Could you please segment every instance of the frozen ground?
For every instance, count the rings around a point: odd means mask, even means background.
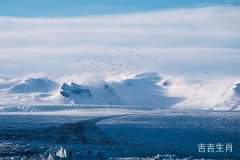
[[[47,106],[20,106],[0,106],[0,155],[1,159],[94,159],[113,159],[185,159],[203,158],[222,159],[239,159],[240,141],[240,112],[220,111],[203,111],[169,110],[150,110],[142,108],[137,109],[120,106],[83,106],[79,105]],[[200,143],[215,143],[233,143],[233,152],[213,153],[199,153],[197,146]]]

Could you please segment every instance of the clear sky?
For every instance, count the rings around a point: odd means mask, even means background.
[[[0,0],[0,16],[16,16],[27,17],[48,16],[52,17],[73,16],[90,15],[113,14],[131,13],[142,12],[148,12],[169,9],[199,7],[211,6],[232,5],[240,5],[240,0]]]
[[[116,74],[121,72],[132,71],[149,71],[193,77],[202,79],[207,78],[225,77],[232,76],[236,77],[240,76],[240,0],[0,0],[0,76],[5,75],[23,76],[29,74],[41,73],[49,75],[61,76],[88,73],[104,75],[110,73]]]

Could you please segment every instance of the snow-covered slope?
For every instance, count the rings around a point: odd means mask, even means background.
[[[166,108],[180,101],[180,98],[174,97],[169,96],[165,94],[164,89],[156,84],[162,79],[155,73],[144,73],[142,74],[138,74],[133,77],[129,79],[125,79],[121,81],[116,81],[104,82],[94,86],[82,86],[75,83],[68,84],[64,83],[61,89],[61,95],[65,98],[65,102],[71,102],[79,104],[107,104],[122,105],[139,106],[150,107],[148,108],[155,107]]]
[[[10,87],[10,92],[13,93],[27,93],[38,92],[42,92],[44,93],[49,92],[57,88],[57,84],[51,80],[45,77],[46,78],[29,78],[24,81],[24,82],[17,84],[11,88]]]
[[[224,94],[223,99],[224,101],[223,102],[216,105],[215,108],[220,109],[218,110],[223,110],[227,108],[227,110],[240,110],[240,83],[236,83],[238,84],[235,84],[229,87]]]
[[[65,103],[84,104],[112,104],[117,105],[122,103],[116,92],[112,87],[107,84],[102,84],[90,86],[87,85],[83,86],[77,84],[72,82],[70,85],[69,85],[65,83],[63,85],[60,92],[63,97],[64,97],[64,101]]]
[[[198,81],[187,81],[181,78],[174,78],[170,77],[172,78],[167,79],[161,83],[165,86],[167,92],[171,95],[180,96],[178,97],[182,97],[185,99],[183,101],[172,106],[171,108],[176,109],[195,109],[200,110],[198,109],[205,110],[240,110],[240,106],[239,87],[238,79],[234,78],[215,80],[208,81],[204,82]]]
[[[57,79],[53,81],[47,78],[28,78],[22,82],[20,79],[2,79],[0,82],[0,104],[10,104],[12,103],[19,104],[60,104],[103,105],[121,105],[134,107],[155,108],[187,109],[206,110],[240,110],[240,87],[239,78],[233,78],[214,80],[199,81],[187,80],[182,77],[178,77],[167,75],[160,75],[156,73],[148,72],[146,73],[127,73],[110,76],[97,80],[93,78],[81,76],[78,76],[79,79],[65,78]],[[57,86],[62,86],[61,88]]]
[[[162,80],[162,78],[156,73],[143,73],[139,74],[136,74],[135,77],[134,77],[130,79],[126,79],[120,82],[114,82],[110,84],[117,90],[117,92],[124,101],[126,104],[131,105],[143,106],[154,107],[167,108],[181,101],[181,99],[182,98],[169,95],[165,92],[164,88],[158,85],[158,82]]]
[[[3,89],[10,88],[20,82],[18,79],[12,79],[6,78],[2,77],[4,78],[0,78],[0,89]]]

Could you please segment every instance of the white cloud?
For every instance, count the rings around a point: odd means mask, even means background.
[[[234,70],[230,74],[234,75],[240,68],[235,61],[239,61],[240,33],[240,11],[238,7],[209,7],[207,8],[181,9],[159,12],[125,15],[95,16],[60,18],[28,18],[6,17],[0,17],[0,59],[9,61],[21,67],[21,73],[28,72],[49,72],[49,68],[55,71],[62,69],[65,74],[71,74],[82,70],[86,64],[76,65],[68,64],[80,57],[84,61],[94,59],[98,56],[109,56],[109,59],[113,58],[112,63],[117,63],[121,61],[126,64],[126,60],[121,60],[129,56],[131,61],[135,61],[134,64],[127,64],[130,68],[135,69],[140,66],[146,70],[151,69],[155,71],[166,71],[173,70],[178,72],[179,66],[177,65],[183,64],[192,68],[198,70],[210,69],[221,71],[225,73]],[[144,56],[150,58],[143,61],[138,59],[138,55]],[[149,59],[157,58],[157,56],[159,64],[152,63]],[[114,66],[105,63],[110,69]],[[102,63],[98,68],[102,71]],[[135,53],[130,56],[130,51]],[[187,69],[193,74],[192,69]],[[124,56],[120,60],[118,56]],[[230,68],[226,67],[229,63]],[[216,63],[221,62],[222,64]]]

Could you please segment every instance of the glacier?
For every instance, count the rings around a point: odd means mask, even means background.
[[[230,159],[239,159],[239,128],[240,124],[239,117],[239,112],[225,111],[203,111],[181,110],[172,110],[162,109],[158,110],[133,108],[128,108],[101,106],[72,106],[72,110],[68,110],[59,106],[39,106],[39,108],[58,108],[58,110],[31,110],[32,106],[28,106],[28,110],[11,111],[4,110],[0,111],[0,119],[1,123],[0,128],[0,160],[16,159],[43,160],[75,160],[79,159],[98,160],[116,160],[125,159],[132,160],[139,159],[146,160],[161,159],[172,160],[187,159],[191,160],[198,159],[207,159],[212,158],[219,159],[223,158]],[[233,143],[233,153],[213,153],[205,154],[197,152],[197,144],[202,143]]]

